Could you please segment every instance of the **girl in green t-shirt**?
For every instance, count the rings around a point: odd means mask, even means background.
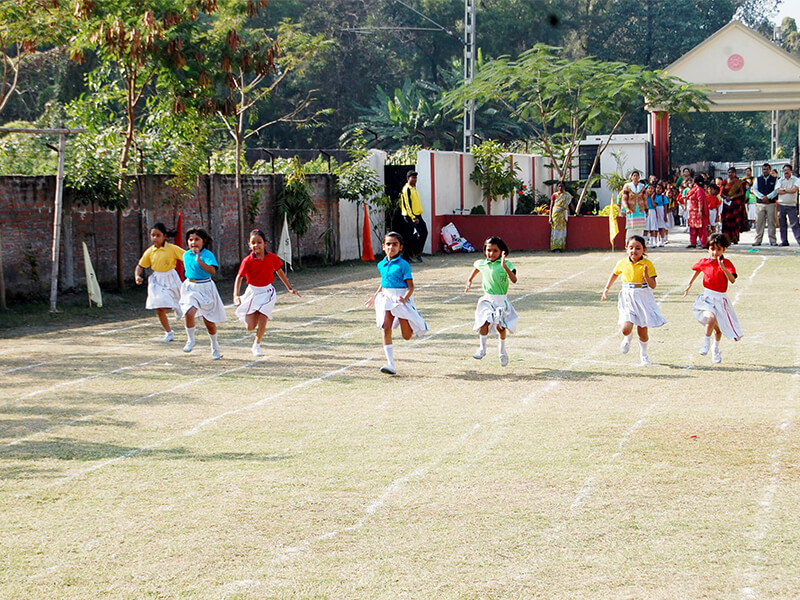
[[[518,316],[513,306],[507,299],[509,281],[517,283],[516,271],[512,263],[506,260],[509,249],[505,242],[498,236],[490,236],[484,243],[484,252],[485,258],[475,261],[473,270],[466,285],[466,293],[470,290],[473,279],[479,272],[482,276],[482,286],[484,294],[479,300],[476,308],[474,330],[480,333],[480,347],[473,357],[479,360],[485,356],[487,339],[490,327],[496,329],[499,335],[499,361],[502,366],[507,366],[509,359],[505,344],[507,332],[516,330]]]

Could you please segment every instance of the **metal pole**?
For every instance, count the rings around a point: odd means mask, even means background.
[[[56,184],[54,215],[53,238],[51,256],[51,278],[50,301],[50,312],[56,312],[57,295],[59,268],[60,236],[61,232],[63,188],[66,136],[66,133],[59,133],[58,166]]]
[[[476,51],[476,7],[475,0],[465,0],[464,71],[464,79],[465,83],[471,83],[474,79],[475,73]],[[470,152],[473,144],[475,112],[475,102],[471,100],[466,103],[464,111],[463,136],[463,152]]]

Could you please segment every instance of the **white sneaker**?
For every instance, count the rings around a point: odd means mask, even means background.
[[[651,362],[648,355],[647,354],[643,354],[640,358],[640,366],[651,366]]]
[[[394,366],[392,365],[386,364],[381,367],[380,370],[383,373],[391,375],[395,375],[396,374],[396,370]]]
[[[192,351],[196,344],[196,342],[194,341],[188,340],[185,345],[183,349],[183,351],[188,353]]]
[[[167,343],[173,341],[174,341],[174,331],[170,331],[165,333],[164,337],[160,340],[158,340],[162,343]]]
[[[717,347],[712,350],[712,362],[718,364],[722,362],[721,352],[719,348]]]
[[[258,357],[264,356],[261,350],[261,347],[259,343],[254,343],[252,347],[252,352],[253,356]]]
[[[620,350],[622,354],[627,354],[630,348],[631,342],[631,338],[626,336],[623,340],[620,345]]]
[[[504,367],[508,365],[509,359],[509,357],[506,351],[503,351],[503,352],[499,354],[499,359],[500,365]]]
[[[486,349],[482,348],[480,348],[473,354],[473,358],[480,360],[484,357],[486,353]]]
[[[699,351],[699,354],[703,356],[707,355],[708,352],[710,347],[710,339],[705,339]]]
[[[219,349],[217,347],[216,349],[212,349],[211,356],[212,360],[219,360],[223,357],[222,356]]]

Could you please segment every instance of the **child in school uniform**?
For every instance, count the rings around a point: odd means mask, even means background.
[[[384,259],[378,263],[377,267],[381,276],[381,282],[376,292],[370,295],[366,302],[366,306],[375,308],[377,326],[382,330],[384,351],[387,363],[380,368],[381,372],[392,375],[397,373],[395,364],[392,337],[392,329],[399,326],[403,338],[408,340],[414,335],[420,336],[428,329],[427,324],[416,308],[413,297],[414,285],[410,264],[402,257],[403,247],[403,238],[398,232],[389,232],[384,236],[383,249],[386,255]]]
[[[484,241],[484,258],[474,262],[474,268],[468,280],[465,291],[469,293],[474,277],[480,273],[482,277],[483,296],[479,299],[475,313],[474,331],[479,333],[480,344],[477,352],[472,356],[476,359],[482,359],[485,355],[488,335],[490,328],[496,329],[499,336],[499,359],[501,366],[507,366],[509,359],[505,343],[507,332],[515,332],[518,320],[518,316],[513,306],[508,300],[507,296],[509,281],[516,283],[517,277],[514,265],[506,259],[510,249],[499,236],[491,236]]]
[[[183,314],[180,304],[180,297],[181,281],[175,267],[178,261],[183,261],[184,250],[177,245],[166,242],[168,233],[164,223],[157,222],[150,230],[150,239],[153,244],[144,252],[135,269],[135,283],[140,286],[144,280],[142,276],[144,269],[151,268],[152,272],[148,278],[146,308],[155,310],[166,335],[159,341],[167,343],[174,340],[174,333],[169,322],[167,310],[174,310],[179,319]]]
[[[186,240],[189,248],[184,255],[185,279],[181,287],[180,305],[185,315],[185,324],[187,335],[187,342],[182,351],[189,353],[196,346],[195,331],[196,316],[202,318],[208,332],[211,343],[212,361],[222,358],[217,337],[217,324],[227,320],[224,306],[216,286],[212,279],[219,266],[216,258],[211,251],[212,239],[204,229],[194,228],[186,231]]]
[[[708,241],[709,257],[698,261],[692,268],[694,273],[684,292],[684,297],[687,296],[695,279],[702,273],[704,290],[694,303],[693,310],[695,317],[705,328],[705,336],[699,353],[705,356],[711,348],[712,354],[712,362],[720,364],[722,360],[719,345],[722,335],[737,341],[742,338],[742,330],[732,304],[726,294],[728,285],[736,282],[737,274],[733,263],[723,256],[724,252],[731,244],[727,234],[716,233],[711,235]]]
[[[259,228],[250,232],[249,243],[251,253],[243,259],[234,283],[233,302],[237,307],[236,314],[249,331],[256,330],[255,339],[252,348],[252,354],[257,357],[262,356],[261,345],[267,323],[272,314],[277,294],[273,284],[276,275],[279,277],[289,292],[299,296],[298,292],[292,287],[282,268],[283,264],[278,256],[265,250],[266,236]],[[247,280],[248,285],[244,294],[240,296],[239,292],[243,278]]]
[[[646,258],[646,243],[643,237],[631,235],[626,245],[627,256],[618,262],[609,278],[600,300],[606,301],[610,287],[618,276],[622,276],[622,289],[618,297],[619,324],[624,337],[619,349],[624,354],[628,352],[631,342],[633,327],[636,325],[640,348],[640,365],[645,366],[652,365],[648,354],[649,328],[663,326],[666,322],[656,302],[652,291],[656,286],[656,271],[652,262]]]

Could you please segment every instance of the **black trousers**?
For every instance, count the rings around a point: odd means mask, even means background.
[[[418,217],[416,224],[411,217],[404,217],[405,224],[404,239],[404,247],[406,256],[416,256],[421,255],[428,237],[428,229],[426,224],[422,217]]]

